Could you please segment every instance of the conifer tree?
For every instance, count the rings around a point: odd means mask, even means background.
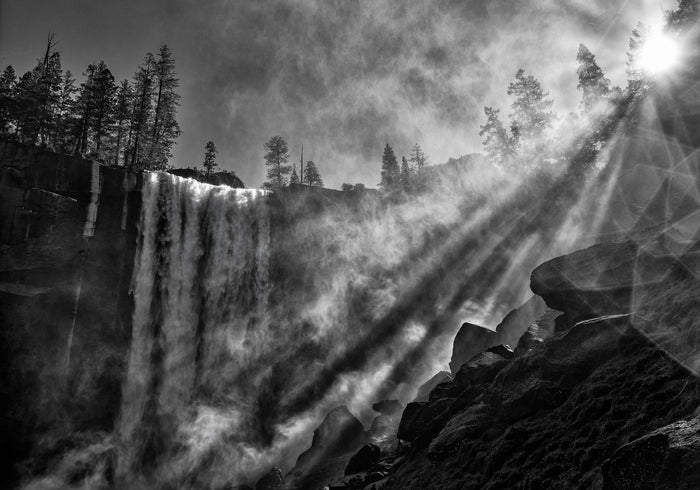
[[[394,152],[390,145],[387,143],[383,152],[382,161],[380,187],[384,190],[389,192],[398,190],[401,184],[400,177],[400,169]]]
[[[91,118],[94,143],[93,151],[96,157],[101,160],[103,159],[103,143],[106,137],[111,133],[114,122],[114,117],[115,95],[117,89],[113,75],[104,62],[100,61],[96,68],[94,76],[94,82],[91,89],[93,91],[92,98],[94,102],[93,109],[93,113]]]
[[[627,55],[626,71],[628,82],[628,92],[632,94],[639,94],[644,88],[646,76],[643,68],[639,62],[639,55],[650,32],[650,27],[639,21],[633,30],[628,44],[629,48]]]
[[[428,157],[427,157],[418,143],[416,143],[411,150],[411,155],[409,159],[412,165],[414,177],[413,190],[422,191],[425,187],[426,181],[425,168],[428,163]]]
[[[400,171],[400,178],[402,187],[405,192],[410,192],[412,187],[412,172],[407,160],[405,156],[402,156],[402,159]]]
[[[265,187],[276,191],[281,189],[287,185],[287,175],[291,170],[291,166],[287,164],[289,157],[287,142],[282,137],[277,135],[272,137],[265,143],[264,147],[267,152],[264,157],[267,168],[267,181],[263,184]]]
[[[75,79],[70,70],[66,70],[64,74],[59,98],[55,115],[53,142],[54,147],[59,151],[64,152],[69,151],[70,137],[70,129],[73,124],[74,110],[74,96],[77,90],[75,86]]]
[[[507,94],[516,97],[512,105],[511,122],[511,129],[515,142],[524,143],[528,146],[532,144],[537,144],[537,141],[551,125],[554,115],[550,110],[554,102],[548,98],[549,93],[542,88],[538,80],[533,75],[526,75],[524,69],[519,69],[516,73],[514,82],[510,83],[507,89]]]
[[[203,165],[206,171],[206,175],[208,178],[213,169],[219,165],[215,162],[217,151],[215,145],[211,140],[205,146],[205,155]]]
[[[507,162],[515,153],[514,142],[499,117],[499,110],[488,107],[484,107],[484,111],[487,117],[486,125],[480,126],[479,135],[485,137],[482,143],[487,155],[491,161],[497,164],[501,164]]]
[[[296,165],[294,164],[292,168],[292,171],[290,179],[290,184],[299,184],[300,182],[299,176],[297,173],[296,169]]]
[[[0,76],[0,132],[5,133],[9,132],[10,124],[12,123],[15,111],[14,104],[14,98],[15,86],[17,82],[17,78],[14,68],[10,65],[8,65]]]
[[[316,186],[321,187],[323,186],[323,182],[317,167],[313,161],[309,160],[306,164],[304,176],[306,183],[310,186]]]
[[[73,152],[76,154],[86,154],[88,149],[88,140],[92,117],[95,113],[95,102],[94,98],[95,92],[94,88],[97,69],[97,64],[90,64],[84,73],[85,81],[81,84],[75,104],[72,133],[73,141]]]
[[[130,126],[129,143],[129,166],[134,167],[148,167],[147,162],[145,162],[146,152],[149,146],[149,140],[150,134],[148,130],[148,123],[152,113],[152,99],[154,91],[155,59],[151,53],[147,53],[145,58],[134,77],[134,96],[132,110],[132,118]]]
[[[578,80],[577,88],[582,91],[581,108],[584,113],[588,113],[593,109],[604,99],[610,95],[611,91],[611,81],[605,77],[602,70],[596,62],[595,57],[585,45],[580,44],[577,59],[579,66],[577,70]]]
[[[180,96],[175,92],[179,85],[179,81],[175,73],[175,63],[170,50],[165,44],[160,49],[154,67],[155,86],[154,91],[155,99],[153,113],[153,121],[150,133],[150,145],[148,159],[151,168],[165,169],[168,159],[173,156],[171,151],[175,141],[181,132],[176,117]]]
[[[123,80],[119,87],[116,97],[115,114],[115,128],[116,134],[111,159],[114,165],[119,165],[121,157],[122,147],[125,141],[128,130],[128,124],[131,119],[131,106],[133,95],[133,90],[127,79]]]

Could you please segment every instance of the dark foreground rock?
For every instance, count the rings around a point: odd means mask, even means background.
[[[412,441],[411,451],[395,467],[386,488],[417,489],[442,488],[493,489],[523,486],[529,488],[596,488],[602,485],[601,464],[627,442],[692,414],[700,402],[700,381],[635,329],[627,317],[583,323],[532,349],[527,355],[509,360],[483,355],[479,361],[463,367],[442,398],[423,404],[408,404],[398,435]]]
[[[380,454],[381,452],[379,447],[373,444],[367,444],[361,448],[358,452],[351,457],[345,470],[345,475],[349,475],[370,470],[378,465],[380,458]]]
[[[319,488],[329,482],[341,479],[344,475],[344,471],[352,455],[361,447],[369,442],[369,434],[359,420],[344,406],[340,406],[329,412],[314,433],[311,447],[300,455],[293,470],[286,477],[285,485],[289,488],[305,489],[310,488]]]
[[[700,488],[700,415],[692,419],[676,422],[652,432],[621,447],[603,465],[604,490],[629,490],[646,488],[690,490]]]

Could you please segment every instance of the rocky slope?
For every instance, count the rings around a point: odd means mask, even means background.
[[[430,401],[410,404],[404,412],[398,436],[412,444],[406,455],[396,460],[387,488],[697,488],[700,459],[700,433],[697,429],[700,401],[700,384],[696,371],[698,346],[695,321],[700,283],[693,245],[674,255],[666,245],[672,238],[663,233],[650,233],[613,243],[606,243],[547,262],[532,273],[532,290],[542,295],[549,306],[565,312],[552,339],[534,343],[532,327],[520,342],[530,344],[528,349],[518,348],[513,358],[492,348],[462,366],[452,382],[441,384],[430,393]]]

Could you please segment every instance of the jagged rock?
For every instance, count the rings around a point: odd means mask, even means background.
[[[425,428],[429,426],[433,420],[450,407],[453,400],[446,398],[430,402],[417,402],[409,403],[403,413],[398,429],[397,436],[399,439],[411,442],[415,440]]]
[[[311,446],[308,450],[299,455],[294,469],[289,473],[288,480],[292,481],[294,486],[305,488],[309,487],[314,488],[326,482],[342,478],[344,469],[352,454],[361,447],[369,442],[369,433],[365,431],[364,426],[345,406],[339,406],[329,412],[314,433]]]
[[[646,488],[665,489],[700,489],[700,415],[690,420],[679,421],[652,432],[621,447],[602,466],[604,490],[629,490]]]
[[[396,415],[401,413],[404,407],[398,400],[383,400],[372,405],[372,409],[378,413],[392,417]]]
[[[413,402],[423,402],[428,401],[429,395],[434,389],[439,384],[452,381],[452,375],[445,371],[441,371],[435,375],[419,387],[417,394]]]
[[[503,344],[491,347],[484,352],[496,354],[504,359],[512,359],[514,356],[514,352],[512,348],[508,345],[501,345]]]
[[[460,397],[437,400],[432,404],[408,404],[399,436],[411,437],[412,446],[402,463],[394,466],[394,472],[386,488],[418,489],[441,485],[460,488],[511,488],[524,481],[533,488],[595,487],[599,465],[634,434],[672,422],[694,410],[700,402],[700,382],[645,337],[629,327],[629,316],[581,323],[543,343],[541,347],[513,360],[494,360],[488,352],[461,368],[452,384],[466,386]],[[560,464],[565,457],[578,461],[576,465]],[[482,371],[497,368],[489,381]],[[459,475],[450,471],[456,464],[460,467]]]
[[[496,328],[499,338],[499,343],[507,345],[516,345],[519,339],[533,322],[540,318],[547,308],[543,299],[539,296],[535,295],[523,305],[516,309],[510,311]]]
[[[674,254],[672,249],[683,248],[682,244],[669,243],[673,238],[661,234],[649,236],[635,236],[620,242],[602,243],[543,263],[531,273],[531,290],[543,297],[548,306],[566,313],[569,326],[581,320],[607,315],[622,314],[637,310],[644,295],[655,286],[669,280],[678,269],[693,269],[697,268],[695,253]]]
[[[255,489],[258,490],[278,490],[283,488],[284,481],[284,477],[282,472],[279,467],[273,467],[270,472],[261,478],[256,484]]]
[[[462,365],[478,354],[499,343],[499,335],[494,331],[481,326],[469,323],[464,323],[461,327],[454,340],[453,347],[452,357],[449,365],[452,373],[456,373]]]
[[[367,444],[351,457],[345,470],[345,475],[349,475],[371,470],[373,468],[379,463],[381,452],[379,447],[373,444]]]

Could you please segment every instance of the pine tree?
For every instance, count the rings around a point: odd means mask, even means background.
[[[211,140],[205,145],[205,155],[204,159],[203,166],[206,172],[206,176],[209,177],[213,169],[219,165],[215,162],[217,151],[215,145]]]
[[[88,150],[89,134],[92,123],[92,118],[95,113],[95,102],[94,98],[95,92],[94,88],[97,69],[97,65],[93,63],[89,65],[84,73],[85,81],[81,84],[74,107],[74,113],[72,133],[73,141],[73,152],[76,154],[86,154]]]
[[[119,165],[123,145],[128,129],[128,124],[131,119],[131,115],[133,94],[133,90],[127,79],[123,80],[119,88],[116,96],[115,115],[115,128],[116,132],[114,145],[112,149],[112,153],[111,160],[114,165]]]
[[[398,190],[401,184],[400,177],[400,169],[394,152],[390,145],[387,143],[383,152],[382,160],[381,177],[380,187],[384,190],[389,192]]]
[[[550,94],[542,88],[538,80],[533,75],[526,75],[523,69],[516,71],[515,82],[511,82],[507,89],[507,94],[516,97],[512,105],[511,122],[511,129],[515,142],[525,142],[526,145],[537,144],[536,140],[543,136],[545,131],[551,126],[554,115],[550,110],[554,102],[546,97]]]
[[[402,160],[401,164],[400,173],[401,186],[405,192],[410,192],[412,188],[412,179],[413,177],[411,169],[405,156],[402,156]]]
[[[36,108],[36,135],[34,136],[35,142],[40,142],[43,144],[50,144],[51,135],[54,133],[54,116],[56,111],[60,96],[62,84],[62,74],[60,53],[54,50],[55,44],[53,34],[50,34],[47,40],[46,49],[43,60],[39,60],[36,69],[38,73],[35,96]]]
[[[577,59],[579,66],[577,70],[578,79],[579,81],[577,87],[582,93],[581,108],[584,113],[588,113],[596,107],[603,100],[611,94],[611,81],[605,77],[602,70],[596,62],[595,57],[585,45],[580,44]]]
[[[143,63],[139,68],[134,77],[134,95],[129,136],[129,160],[128,165],[131,167],[139,167],[148,168],[148,164],[145,160],[146,151],[149,147],[149,141],[150,134],[148,130],[148,125],[152,112],[152,100],[154,91],[155,59],[151,53],[147,53]]]
[[[104,62],[100,61],[96,68],[94,76],[94,83],[91,88],[93,92],[92,98],[94,102],[93,109],[94,112],[91,119],[94,143],[94,153],[98,160],[103,160],[103,156],[102,152],[104,139],[111,133],[114,122],[114,116],[115,96],[117,89],[113,75]]]
[[[290,184],[298,184],[300,183],[300,179],[298,173],[297,175],[296,167],[295,163],[292,168],[292,171],[290,179]]]
[[[486,124],[480,127],[479,135],[485,137],[482,143],[486,153],[491,161],[497,164],[501,164],[506,162],[515,155],[515,151],[513,138],[509,135],[499,116],[499,110],[488,107],[484,107],[484,111],[487,118]]]
[[[416,143],[411,150],[411,155],[409,159],[413,168],[414,180],[413,190],[422,191],[425,187],[426,181],[425,168],[428,163],[428,157],[427,157],[418,143]]]
[[[287,164],[289,156],[287,142],[280,136],[272,136],[269,141],[265,143],[264,147],[267,152],[264,157],[267,168],[267,180],[263,185],[268,188],[277,191],[281,189],[287,185],[287,180],[286,176],[291,170],[291,166]]]
[[[180,96],[175,91],[179,85],[179,81],[175,73],[175,63],[170,50],[166,45],[162,45],[159,51],[158,58],[155,63],[154,72],[156,88],[154,89],[155,97],[153,123],[150,133],[150,144],[148,160],[151,168],[161,169],[166,167],[168,159],[172,157],[172,146],[181,132],[176,117]]]
[[[69,151],[70,137],[70,129],[73,124],[74,96],[77,90],[75,86],[75,79],[70,70],[66,70],[64,75],[59,99],[55,116],[54,137],[54,147],[59,151],[64,152]]]
[[[638,94],[644,90],[646,75],[642,66],[640,65],[639,58],[640,53],[650,33],[650,27],[639,21],[633,30],[629,42],[629,50],[627,54],[626,72],[628,81],[628,85],[627,89],[630,94]]]
[[[15,102],[14,97],[15,87],[17,80],[16,74],[14,68],[10,65],[8,65],[0,76],[0,133],[5,133],[9,132],[10,126],[13,120],[14,115],[16,111],[14,106]]]
[[[304,178],[306,182],[309,186],[316,186],[321,187],[323,186],[323,182],[317,167],[313,161],[309,160],[306,163]]]
[[[667,24],[673,31],[678,32],[697,21],[700,14],[700,0],[678,0],[678,8],[675,10],[665,12],[667,19]]]

